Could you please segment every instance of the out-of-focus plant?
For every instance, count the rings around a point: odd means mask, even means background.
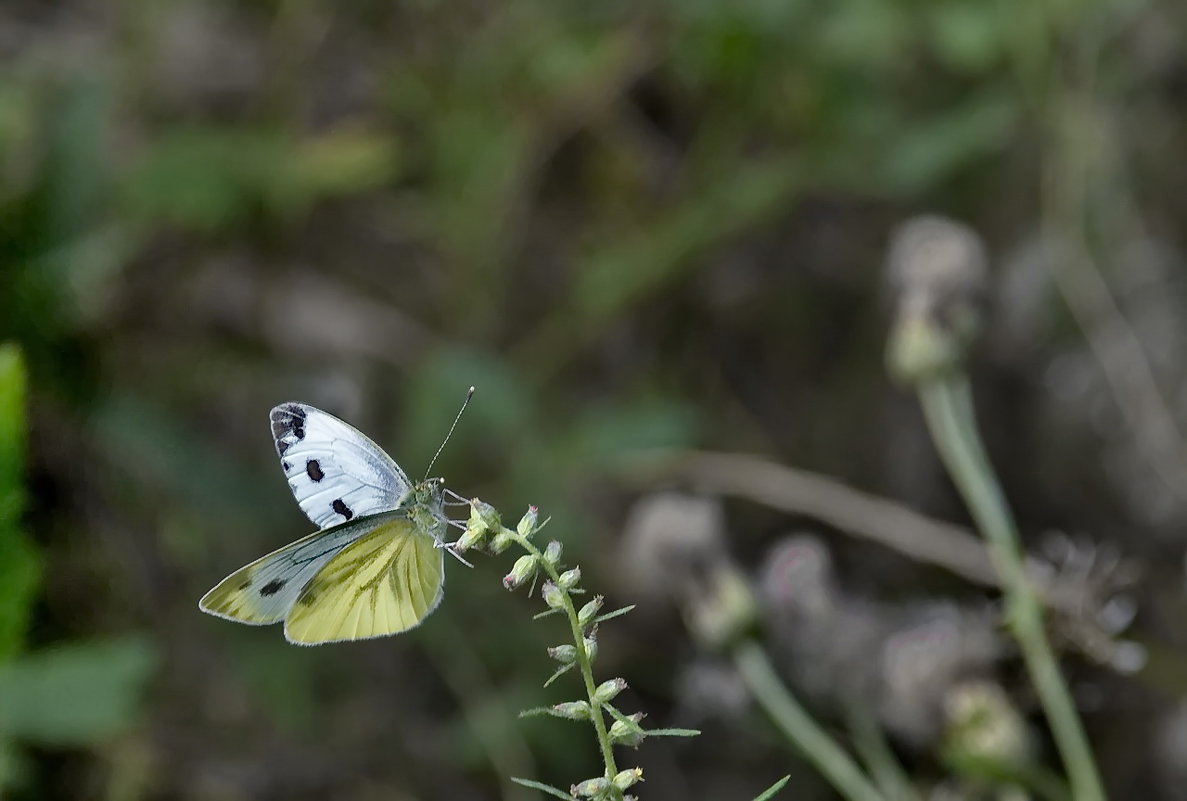
[[[690,737],[699,734],[697,730],[675,728],[645,729],[641,724],[643,713],[625,714],[612,703],[628,684],[622,677],[596,682],[593,671],[599,625],[632,611],[633,605],[602,613],[603,596],[595,596],[579,607],[574,596],[583,594],[580,566],[567,567],[561,562],[562,544],[553,539],[542,550],[530,540],[548,521],[539,522],[537,507],[530,507],[513,529],[503,526],[496,508],[474,498],[466,530],[454,547],[460,554],[474,548],[496,555],[515,545],[524,551],[503,579],[503,586],[510,591],[529,584],[533,589],[538,578],[545,577],[539,592],[547,607],[536,619],[562,615],[567,620],[571,642],[548,648],[548,655],[560,665],[544,684],[545,688],[572,669],[579,671],[586,698],[522,711],[521,717],[544,715],[592,724],[603,765],[603,774],[573,784],[568,792],[534,780],[513,777],[513,781],[562,799],[583,798],[598,801],[630,801],[635,797],[624,792],[644,780],[642,767],[619,769],[613,747],[618,746],[638,747],[647,737],[668,736]],[[769,799],[787,782],[785,777],[762,793],[755,801]]]
[[[711,653],[727,653],[756,703],[760,705],[792,746],[822,774],[842,796],[851,801],[881,801],[889,797],[850,755],[806,709],[779,676],[757,632],[759,604],[744,574],[727,553],[720,528],[721,521],[715,505],[672,493],[642,501],[628,524],[626,561],[633,566],[637,580],[646,580],[653,593],[667,595],[679,605],[687,626],[702,648]]]
[[[1005,594],[1005,621],[1018,643],[1068,775],[1073,797],[1080,801],[1103,801],[1104,791],[1084,729],[1044,627],[1042,605],[1026,571],[1016,525],[978,433],[969,383],[963,367],[967,349],[979,326],[978,297],[983,287],[987,259],[979,237],[968,227],[944,218],[926,217],[909,221],[896,233],[887,264],[898,295],[897,315],[888,346],[888,361],[894,376],[917,392],[939,454],[987,542],[995,569],[1000,573]]]
[[[36,548],[22,527],[25,499],[23,485],[25,434],[27,429],[25,407],[25,373],[20,350],[11,344],[0,347],[0,790],[21,780],[23,771],[17,743],[27,743],[60,747],[80,747],[104,740],[129,726],[136,718],[140,693],[155,661],[152,646],[138,637],[62,645],[21,656],[21,652],[39,582],[40,560]]]
[[[0,663],[9,660],[21,649],[40,575],[40,560],[33,544],[21,525],[25,504],[23,484],[23,470],[26,427],[25,410],[26,378],[21,352],[14,344],[0,346]]]

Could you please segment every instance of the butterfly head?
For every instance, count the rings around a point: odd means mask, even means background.
[[[439,539],[443,536],[447,518],[444,511],[444,478],[432,477],[415,484],[404,494],[399,503],[399,508],[406,510],[411,520],[420,528],[433,534],[434,538]]]

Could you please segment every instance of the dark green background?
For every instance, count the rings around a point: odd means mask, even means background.
[[[556,621],[529,622],[538,605],[499,586],[511,559],[478,557],[475,571],[450,562],[446,602],[420,631],[394,640],[309,650],[286,646],[279,630],[239,627],[199,614],[195,600],[230,570],[308,531],[276,466],[265,417],[272,404],[299,398],[350,419],[419,475],[471,383],[480,391],[434,471],[515,519],[529,502],[554,517],[548,529],[613,607],[639,600],[619,560],[623,520],[644,488],[623,470],[637,449],[676,445],[761,454],[961,522],[965,514],[939,469],[914,401],[886,378],[882,355],[890,317],[882,255],[892,226],[922,211],[957,216],[982,232],[993,261],[984,334],[971,359],[988,444],[1031,544],[1052,528],[1116,545],[1147,567],[1134,636],[1172,667],[1124,679],[1073,654],[1066,663],[1115,797],[1181,798],[1184,748],[1165,745],[1181,686],[1184,505],[1118,409],[1135,400],[1108,383],[1086,341],[1109,325],[1071,316],[1049,268],[1068,253],[1107,279],[1174,415],[1184,407],[1187,10],[1178,0],[903,0],[724,0],[439,2],[6,0],[0,7],[0,340],[20,345],[28,373],[28,441],[23,490],[4,464],[0,606],[3,773],[13,799],[481,799],[533,797],[505,784],[509,771],[566,786],[599,770],[592,737],[574,723],[514,717],[517,710],[574,696],[573,684],[539,688],[550,669],[543,648],[564,638]],[[651,724],[705,728],[698,740],[655,740],[622,760],[645,767],[642,799],[748,799],[786,772],[794,776],[782,799],[831,796],[758,714],[694,721],[683,708],[677,680],[699,653],[672,609],[650,600],[648,609],[603,628],[599,675],[624,675]],[[732,552],[748,572],[793,524],[829,538],[849,590],[883,603],[944,596],[977,603],[985,591],[810,522],[736,501],[727,507]],[[23,432],[10,375],[0,411],[10,444]],[[909,751],[907,767],[921,779],[940,775],[933,753]],[[1020,708],[1034,710],[1023,681],[1013,679]]]

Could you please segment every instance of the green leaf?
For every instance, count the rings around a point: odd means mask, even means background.
[[[557,679],[575,666],[577,662],[572,662],[562,666],[556,670],[544,684],[543,687],[547,688],[549,686]]]
[[[752,801],[767,801],[771,798],[788,783],[790,779],[790,775],[785,776],[759,795]]]
[[[40,560],[35,547],[21,527],[21,517],[24,508],[23,469],[26,424],[25,418],[26,375],[20,350],[14,345],[5,345],[0,348],[0,553],[3,557],[0,561],[0,662],[15,655],[21,648],[40,577]]]
[[[679,728],[665,728],[663,729],[649,729],[645,730],[646,736],[650,737],[655,736],[688,737],[699,736],[702,732],[698,730]]]
[[[510,776],[511,781],[523,786],[540,791],[557,798],[565,799],[565,801],[572,801],[572,796],[569,794],[549,785],[534,781]]]
[[[601,623],[606,621],[626,614],[633,610],[637,606],[632,604],[627,606],[599,616],[592,622],[596,623]]]
[[[547,716],[552,714],[552,707],[536,707],[531,709],[521,710],[518,714],[518,718],[524,718],[542,716]]]
[[[101,741],[133,725],[137,721],[141,693],[157,661],[156,653],[148,641],[141,638],[121,639],[64,645],[29,655],[0,668],[0,740],[15,739],[53,746],[77,746]]]

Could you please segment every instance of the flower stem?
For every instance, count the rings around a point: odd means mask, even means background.
[[[578,667],[582,675],[587,694],[591,719],[596,733],[607,778],[614,778],[618,773],[611,742],[605,722],[601,701],[596,696],[596,683],[593,676],[591,661],[585,646],[585,640],[574,603],[569,590],[562,589],[561,594],[576,651]],[[537,558],[538,563],[557,586],[561,586],[560,576],[556,568],[546,560],[540,550],[524,536],[516,534],[515,541],[530,554]]]
[[[994,564],[1002,579],[1007,605],[1007,620],[1019,645],[1059,751],[1076,801],[1103,801],[1105,796],[1086,734],[1044,629],[1041,604],[1026,574],[1017,528],[977,431],[967,376],[961,375],[928,379],[917,386],[929,429],[943,461],[987,541]]]
[[[733,649],[734,662],[754,698],[764,709],[779,728],[840,794],[850,801],[885,801],[883,797],[852,758],[824,731],[790,693],[775,672],[762,646],[753,640],[740,641]]]

